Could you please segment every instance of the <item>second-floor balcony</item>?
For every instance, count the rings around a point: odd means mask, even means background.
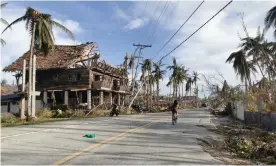
[[[104,81],[93,81],[92,83],[92,87],[93,89],[102,90],[106,89],[111,90],[111,83]]]
[[[121,85],[122,86],[115,85],[117,86],[113,86],[112,89],[112,90],[119,91],[127,91],[127,86]]]

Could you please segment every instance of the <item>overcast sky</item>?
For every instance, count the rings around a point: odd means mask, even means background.
[[[72,41],[66,34],[56,30],[54,32],[56,40],[56,44],[68,45],[77,44],[93,41],[97,42],[100,48],[103,58],[109,63],[116,65],[121,64],[126,53],[133,53],[135,48],[132,45],[133,43],[152,44],[152,48],[147,48],[142,51],[145,58],[152,58],[201,2],[202,1],[182,1],[178,3],[177,1],[149,2],[89,2],[61,2],[9,2],[7,6],[1,12],[2,16],[9,22],[10,22],[23,15],[27,7],[31,7],[36,9],[43,13],[51,14],[55,19],[64,25],[74,33],[76,37],[76,41]],[[250,36],[255,36],[258,26],[264,28],[264,18],[267,11],[276,5],[276,1],[234,1],[216,17],[191,38],[169,56],[162,61],[166,64],[171,64],[173,56],[177,58],[177,62],[184,65],[192,71],[197,71],[204,74],[213,73],[217,70],[221,72],[229,84],[235,85],[240,83],[233,70],[231,64],[225,64],[225,61],[231,52],[236,51],[239,43],[238,33],[243,38],[245,35],[241,25],[241,19],[237,14],[243,11],[245,22],[247,26]],[[1,70],[15,60],[29,49],[30,41],[29,33],[25,29],[24,22],[15,26],[10,30],[6,31],[2,36],[8,44],[1,48]],[[205,1],[195,14],[167,46],[160,53],[154,60],[158,60],[159,58],[167,53],[192,33],[226,4],[229,1]],[[169,93],[169,89],[165,86],[168,81],[169,72],[161,84],[161,94]],[[14,79],[11,73],[5,73],[1,72],[1,77],[7,79],[10,84]],[[273,40],[271,30],[266,35],[268,40]],[[202,76],[199,85],[204,84]],[[164,8],[164,13],[160,18],[160,15]],[[255,80],[259,79],[258,74]],[[1,26],[2,31],[5,27]],[[202,97],[203,92],[199,93]]]

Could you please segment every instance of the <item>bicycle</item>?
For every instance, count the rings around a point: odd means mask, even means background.
[[[175,125],[177,122],[177,113],[174,113],[172,116],[172,125]]]

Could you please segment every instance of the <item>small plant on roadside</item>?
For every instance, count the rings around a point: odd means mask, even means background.
[[[35,115],[39,118],[52,118],[53,117],[53,113],[50,109],[46,108],[43,108],[39,110],[35,113],[38,115]]]
[[[69,109],[63,112],[65,113],[61,114],[64,115],[62,117],[66,118],[70,118],[74,113],[75,112],[71,109]]]
[[[5,113],[1,115],[1,123],[16,123],[18,120],[13,114],[7,113]]]

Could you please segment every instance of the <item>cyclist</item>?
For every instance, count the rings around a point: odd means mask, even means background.
[[[178,114],[177,110],[178,102],[177,100],[174,100],[174,102],[170,108],[170,109],[172,112],[172,120],[174,120],[174,115],[176,114],[177,115]],[[177,120],[177,117],[176,118]],[[174,123],[173,124],[174,126]]]

